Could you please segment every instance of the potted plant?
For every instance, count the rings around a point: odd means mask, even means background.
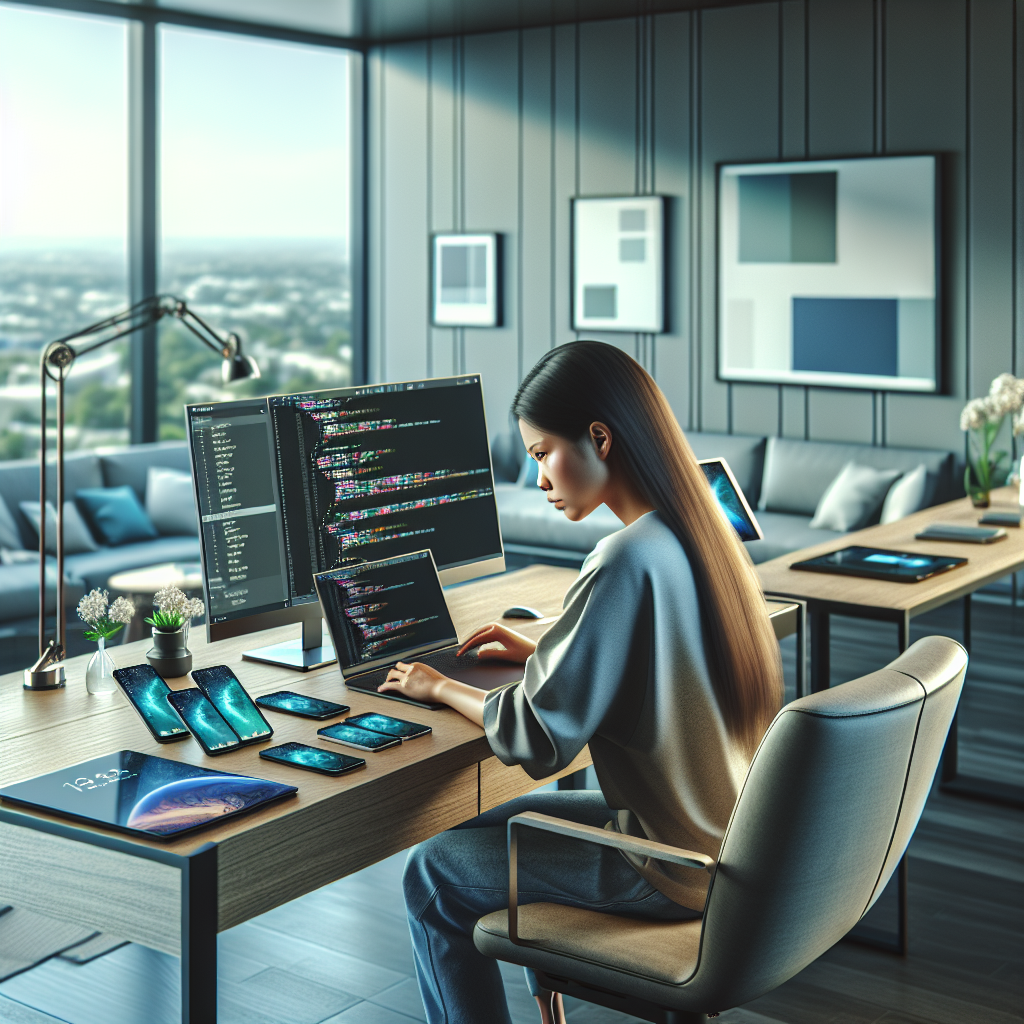
[[[185,675],[192,668],[192,657],[187,647],[188,629],[192,619],[204,613],[204,604],[201,598],[189,599],[183,591],[176,587],[167,587],[157,592],[154,598],[155,613],[144,620],[152,626],[153,647],[147,654],[147,659],[152,667],[164,678],[173,678]]]
[[[964,480],[965,490],[976,507],[989,507],[991,490],[1005,483],[1009,472],[1009,454],[1004,450],[992,450],[1006,418],[1020,412],[1013,424],[1013,434],[1024,433],[1024,378],[1017,378],[1007,372],[993,379],[988,396],[969,401],[961,413],[960,428],[968,434],[967,463]]]
[[[108,591],[101,589],[94,589],[80,600],[77,611],[80,619],[90,626],[83,634],[86,639],[98,643],[98,649],[87,664],[86,675],[87,692],[95,694],[109,694],[115,691],[116,685],[112,674],[115,667],[112,660],[105,650],[106,641],[112,638],[127,624],[131,622],[136,610],[127,598],[119,597],[110,605]]]

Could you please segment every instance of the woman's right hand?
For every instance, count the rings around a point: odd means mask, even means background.
[[[476,630],[459,648],[459,655],[488,643],[500,643],[503,648],[481,650],[478,655],[481,660],[501,660],[524,664],[528,657],[533,654],[536,648],[536,643],[525,636],[497,623],[491,623]]]

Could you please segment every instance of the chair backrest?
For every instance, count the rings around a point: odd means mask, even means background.
[[[846,934],[866,912],[904,852],[920,816],[961,689],[967,662],[966,651],[952,640],[935,636],[922,639],[886,669],[788,704],[776,718],[758,749],[727,829],[705,911],[699,966],[687,985],[705,1006],[726,1008],[751,1000],[792,977]]]

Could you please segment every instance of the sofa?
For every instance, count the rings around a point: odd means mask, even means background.
[[[947,451],[908,449],[698,432],[686,434],[698,459],[724,456],[756,514],[765,538],[745,544],[754,562],[760,562],[843,535],[836,531],[811,527],[811,520],[827,488],[848,463],[909,473],[924,464],[927,478],[922,507],[953,499],[964,492],[955,485],[960,478],[955,455]],[[545,500],[545,495],[536,486],[536,463],[517,455],[514,437],[502,434],[493,445],[497,497],[503,539],[510,562],[530,559],[578,564],[600,539],[622,527],[618,519],[604,505],[581,522],[573,523]]]
[[[0,513],[7,525],[6,543],[0,545],[0,629],[9,633],[34,630],[38,612],[38,533],[21,507],[23,502],[39,502],[39,463],[33,460],[0,461]],[[107,544],[89,527],[94,549],[65,554],[65,603],[70,612],[88,589],[107,586],[108,579],[115,573],[166,562],[199,562],[200,550],[193,502],[189,502],[191,509],[176,509],[170,525],[151,539],[114,545]],[[65,460],[65,487],[67,500],[73,501],[80,492],[98,488],[130,487],[145,510],[150,467],[190,473],[188,448],[182,441],[134,445],[126,448],[70,453]],[[47,611],[54,613],[56,598],[56,559],[47,555]],[[56,505],[56,468],[51,465],[47,485],[49,503]],[[190,488],[179,487],[175,494],[187,499]],[[12,522],[16,536],[10,537]]]

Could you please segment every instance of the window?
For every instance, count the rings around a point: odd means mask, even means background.
[[[127,302],[127,143],[126,30],[124,22],[0,5],[0,459],[36,455],[39,447],[39,359],[44,345],[124,307]],[[124,341],[78,360],[68,378],[65,437],[68,448],[127,442],[129,403],[128,368]]]
[[[225,391],[220,386],[220,360],[175,322],[162,323],[159,342],[159,437],[184,437],[183,403],[342,386],[352,383],[351,292],[349,273],[349,194],[348,55],[341,51],[169,26],[160,27],[160,165],[161,215],[160,290],[180,297],[218,332],[236,331],[243,339],[243,350],[256,358],[263,376]]]

